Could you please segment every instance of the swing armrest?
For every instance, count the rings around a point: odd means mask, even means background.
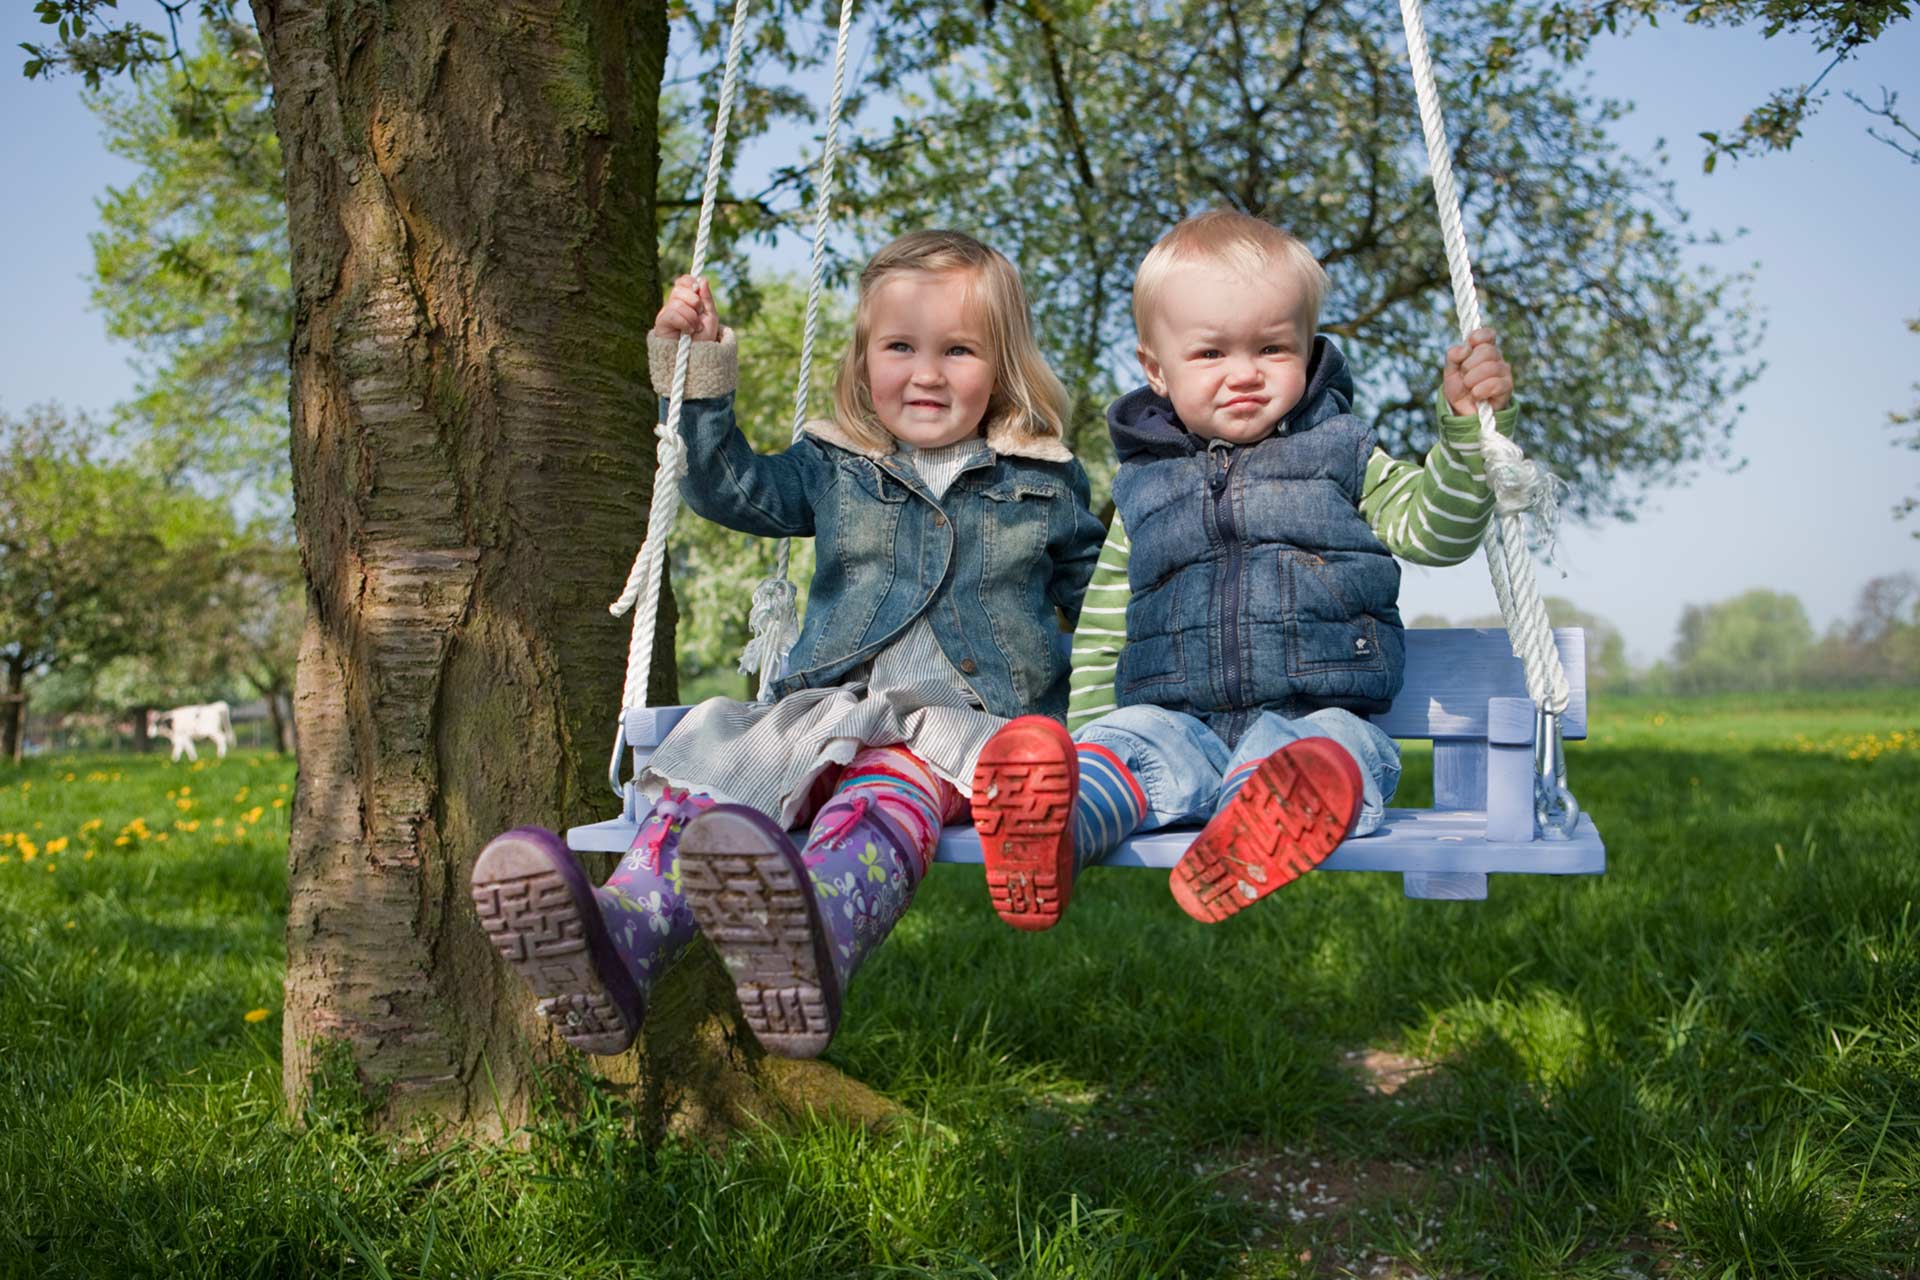
[[[649,757],[671,730],[693,708],[685,705],[674,706],[630,708],[623,715],[625,742],[637,751],[644,749]]]

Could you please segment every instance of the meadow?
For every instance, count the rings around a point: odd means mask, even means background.
[[[277,1059],[290,760],[252,755],[170,766],[162,757],[55,757],[0,771],[0,1276],[745,1277],[1920,1276],[1920,690],[1711,700],[1598,699],[1592,740],[1571,749],[1573,787],[1608,839],[1610,872],[1600,879],[1496,877],[1485,903],[1408,902],[1387,876],[1315,875],[1222,927],[1187,921],[1154,873],[1100,869],[1087,876],[1062,927],[1018,936],[991,917],[976,869],[937,867],[903,926],[855,986],[831,1061],[899,1103],[911,1118],[871,1132],[826,1120],[742,1133],[725,1147],[640,1148],[590,1092],[584,1114],[542,1109],[521,1147],[400,1145],[362,1131],[352,1090],[324,1089],[299,1117],[282,1103]],[[1400,803],[1425,803],[1429,765],[1411,755]]]

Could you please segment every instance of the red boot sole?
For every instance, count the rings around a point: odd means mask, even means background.
[[[1364,787],[1359,769],[1349,753],[1328,739],[1308,738],[1288,745],[1262,762],[1227,807],[1214,816],[1174,868],[1170,882],[1174,898],[1189,916],[1209,924],[1224,920],[1316,867],[1348,837],[1358,817]]]
[[[1046,930],[1058,922],[1070,901],[1074,875],[1072,815],[1078,783],[1078,763],[1072,739],[1058,723],[1046,717],[1021,717],[996,734],[983,749],[973,778],[972,815],[981,842],[986,881],[995,913],[1009,926],[1028,931]]]

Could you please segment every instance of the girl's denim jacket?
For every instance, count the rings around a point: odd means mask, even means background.
[[[724,526],[759,536],[810,536],[816,539],[816,563],[804,623],[774,696],[845,682],[924,614],[943,651],[989,713],[1008,719],[1031,711],[1059,718],[1066,712],[1069,669],[1054,609],[1073,627],[1105,534],[1090,509],[1088,477],[1060,440],[997,429],[937,501],[904,455],[863,448],[831,421],[809,422],[803,439],[778,455],[756,455],[734,419],[735,347],[726,333],[721,343],[697,343],[680,421],[689,461],[681,497],[695,512]],[[664,417],[674,344],[655,337],[649,350]]]

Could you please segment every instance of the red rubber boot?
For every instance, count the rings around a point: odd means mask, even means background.
[[[995,912],[1010,926],[1027,931],[1045,930],[1057,923],[1070,901],[1075,871],[1072,819],[1079,782],[1078,760],[1072,738],[1056,720],[1031,714],[1012,721],[989,740],[977,761],[971,800],[973,821],[981,841],[986,880]]]
[[[1203,922],[1216,924],[1319,865],[1353,831],[1363,800],[1363,778],[1351,754],[1328,738],[1305,738],[1286,745],[1262,761],[1232,800],[1211,819],[1173,869],[1170,882],[1172,895],[1186,913]]]

